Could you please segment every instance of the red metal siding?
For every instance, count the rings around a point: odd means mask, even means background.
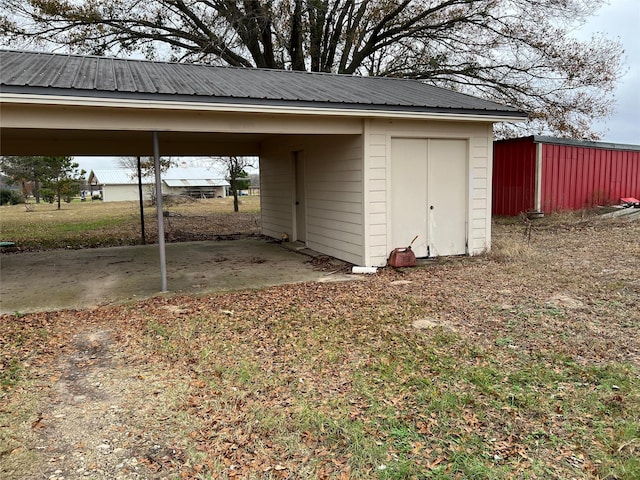
[[[560,210],[576,210],[593,206],[618,203],[621,197],[640,197],[640,152],[636,151],[603,149],[551,144],[543,144],[541,208],[546,214]]]
[[[494,143],[494,151],[492,184],[493,188],[492,211],[493,215],[504,215],[515,216],[522,212],[533,210],[535,206],[536,152],[536,147],[531,138],[525,138]]]

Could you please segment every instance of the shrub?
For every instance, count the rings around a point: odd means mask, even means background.
[[[55,191],[54,191],[50,189],[44,188],[40,190],[40,193],[42,200],[51,204],[54,202],[55,198]]]
[[[10,205],[21,204],[25,202],[24,198],[20,192],[14,190],[4,189],[0,189],[0,205]]]

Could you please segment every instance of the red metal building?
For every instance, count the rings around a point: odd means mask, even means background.
[[[525,137],[494,142],[493,176],[493,198],[492,215],[517,215],[523,212],[534,211],[548,213],[561,210],[576,210],[600,205],[617,204],[621,198],[630,197],[640,198],[640,145],[630,145],[562,139],[540,136]]]

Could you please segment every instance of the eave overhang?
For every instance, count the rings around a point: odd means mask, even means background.
[[[270,101],[260,102],[226,101],[218,99],[211,101],[180,98],[162,99],[153,94],[147,97],[127,98],[120,96],[70,95],[17,92],[3,85],[0,95],[0,109],[4,105],[16,105],[102,108],[138,110],[156,110],[254,114],[365,118],[385,118],[452,121],[510,122],[527,120],[526,114],[515,110],[507,111],[456,109],[433,107],[399,107],[388,105],[373,105],[365,107],[355,104],[319,104],[311,102],[278,102]]]

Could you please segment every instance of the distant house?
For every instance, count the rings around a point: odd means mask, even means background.
[[[210,198],[225,197],[229,183],[217,173],[204,168],[179,167],[170,169],[162,174],[162,190],[164,194],[186,195],[197,198]],[[119,168],[121,169],[97,170],[92,170],[89,176],[89,184],[92,191],[101,190],[103,200],[107,202],[120,201],[135,201],[139,199],[137,173],[131,169]],[[153,176],[143,176],[142,181],[144,199],[151,199],[155,183]]]

